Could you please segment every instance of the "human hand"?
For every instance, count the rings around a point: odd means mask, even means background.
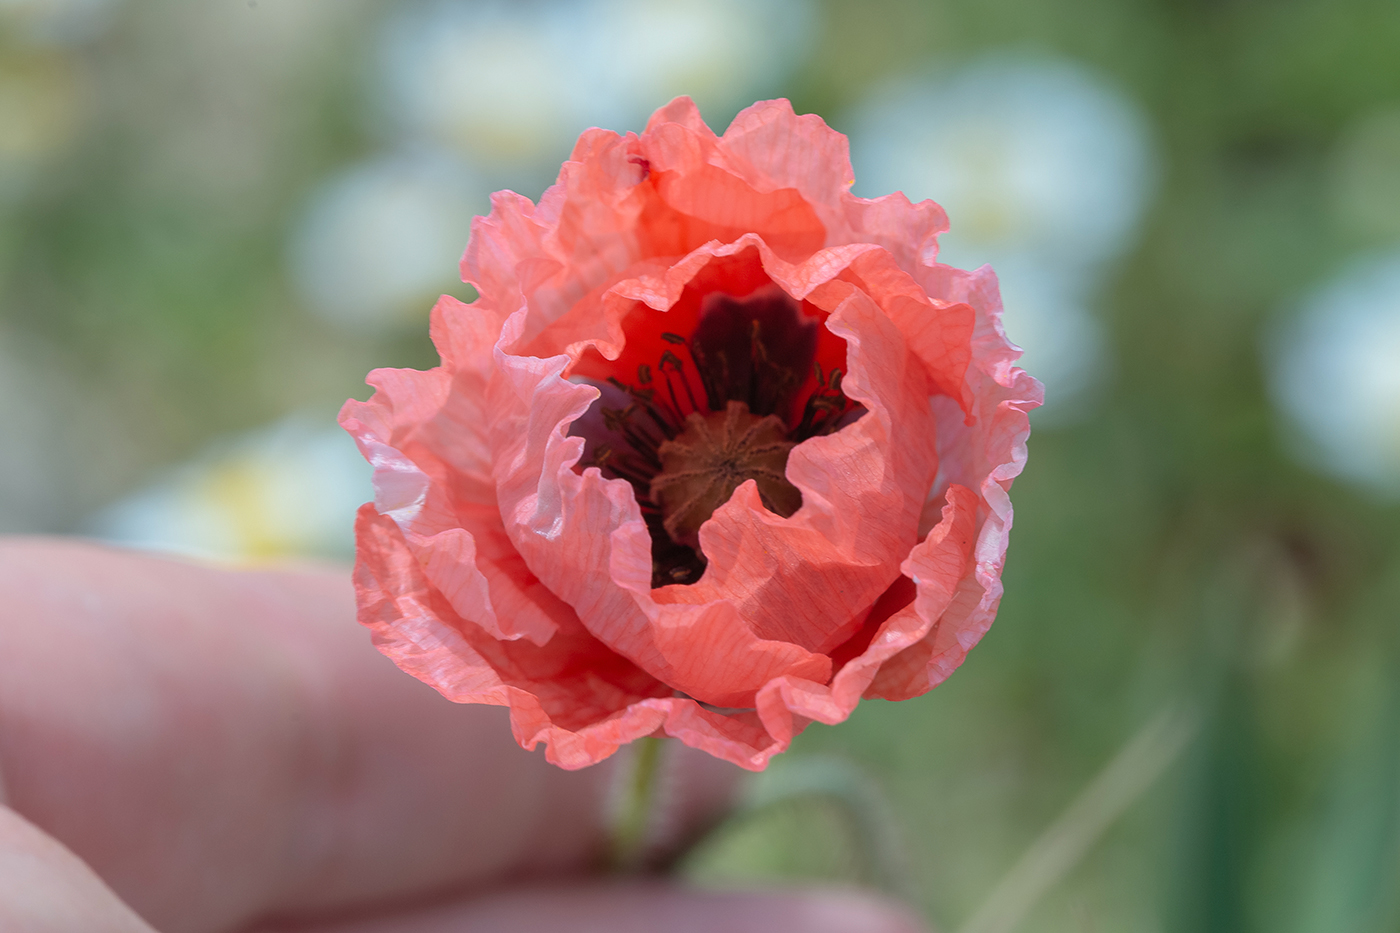
[[[711,892],[666,885],[606,882],[586,877],[606,835],[601,818],[610,765],[565,773],[511,742],[501,709],[451,704],[380,657],[356,624],[348,574],[324,570],[232,572],[69,541],[14,539],[0,541],[0,805],[0,929],[39,933],[198,933],[299,930],[326,933],[435,933],[439,931],[714,931],[914,933],[922,928],[904,910],[860,893],[833,890]],[[725,807],[735,774],[731,766],[678,746],[686,786],[678,805],[682,824],[700,825]]]

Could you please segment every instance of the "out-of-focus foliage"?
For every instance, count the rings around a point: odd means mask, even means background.
[[[1012,928],[1027,931],[1285,931],[1289,933],[1394,933],[1400,926],[1400,513],[1391,491],[1400,472],[1400,359],[1382,354],[1365,382],[1352,363],[1400,328],[1400,295],[1379,294],[1357,311],[1355,278],[1400,251],[1400,11],[1394,0],[1049,0],[820,0],[762,5],[801,27],[771,34],[774,56],[750,70],[724,39],[735,4],[647,4],[652,19],[625,18],[626,2],[594,4],[646,39],[646,21],[669,28],[664,87],[626,73],[627,48],[608,52],[617,99],[564,100],[532,73],[520,125],[483,138],[458,94],[473,72],[445,51],[441,87],[419,72],[391,74],[414,30],[437,17],[483,69],[532,62],[505,41],[565,43],[585,62],[606,41],[546,21],[565,4],[396,4],[378,0],[0,0],[0,531],[113,531],[120,516],[154,542],[193,522],[243,556],[335,549],[334,532],[287,532],[298,497],[257,478],[269,458],[286,457],[290,474],[344,475],[316,434],[374,365],[433,365],[425,318],[437,290],[471,297],[450,268],[470,209],[505,172],[533,198],[549,180],[529,159],[497,165],[487,156],[529,129],[543,164],[565,152],[582,119],[631,119],[691,81],[710,120],[722,125],[745,98],[782,94],[848,133],[865,133],[889,87],[946,88],[971,69],[1050,62],[1088,76],[1140,120],[1151,182],[1114,241],[1070,289],[1017,270],[1052,264],[1056,244],[1003,270],[1007,296],[1029,295],[1009,319],[1071,298],[1106,362],[1072,413],[1038,421],[1028,470],[1013,488],[1017,514],[1000,619],[957,675],[921,701],[863,704],[846,726],[809,728],[782,766],[800,769],[804,755],[852,760],[886,803],[854,810],[820,788],[753,811],[694,854],[686,869],[706,882],[799,877],[879,880],[859,820],[893,821],[910,892],[941,929],[998,929],[984,902],[1044,887]],[[1179,754],[1130,744],[1166,709],[1189,711],[1194,737]],[[402,246],[400,228],[448,258],[440,274],[376,260]],[[1081,805],[1085,788],[1135,788],[1120,813]],[[207,517],[231,514],[266,519],[243,539]],[[393,96],[421,86],[449,88],[415,112]],[[506,38],[479,46],[476,15]],[[309,500],[304,522],[324,522],[325,499]],[[432,171],[397,175],[382,166],[426,166]]]

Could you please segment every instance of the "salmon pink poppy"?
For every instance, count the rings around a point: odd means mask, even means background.
[[[375,468],[375,500],[360,509],[355,580],[361,618],[386,656],[454,701],[508,706],[516,740],[566,769],[588,766],[638,737],[664,733],[749,769],[760,769],[810,722],[839,723],[864,696],[906,700],[946,679],[994,620],[1012,512],[1007,491],[1024,464],[1028,410],[1040,402],[1040,385],[1013,364],[1020,352],[1003,335],[996,278],[987,267],[970,273],[934,261],[947,218],[935,202],[855,198],[845,137],[781,99],[754,104],[717,138],[685,97],[656,112],[641,136],[589,129],[538,205],[510,191],[495,194],[490,216],[476,219],[460,270],[481,296],[469,305],[444,296],[433,309],[431,333],[443,363],[431,371],[376,370],[369,402],[347,401],[340,418]]]

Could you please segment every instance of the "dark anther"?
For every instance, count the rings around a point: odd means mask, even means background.
[[[690,405],[690,411],[697,411],[699,408],[688,381],[685,377],[683,363],[672,351],[666,349],[661,356],[658,367],[666,376],[667,387],[671,397],[673,407],[679,416],[680,407],[669,372],[675,372],[678,376]],[[666,370],[669,363],[670,371]]]
[[[647,385],[651,383],[651,372],[650,367],[646,364],[640,364],[637,371],[638,379],[638,383],[642,385]]]
[[[626,410],[608,407],[604,407],[601,409],[604,425],[611,431],[619,431],[626,423],[627,417]]]
[[[672,332],[662,332],[661,337],[664,341],[676,345],[683,345],[687,342],[685,338]]]

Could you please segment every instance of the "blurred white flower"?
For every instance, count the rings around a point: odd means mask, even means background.
[[[587,90],[572,80],[571,49],[587,26],[583,4],[557,0],[509,2],[449,2],[442,0],[404,5],[387,23],[382,50],[383,107],[396,132],[420,133],[457,148],[483,162],[535,159],[553,144],[562,127],[570,126]]]
[[[947,209],[952,230],[940,239],[940,260],[969,268],[992,263],[1002,283],[1008,335],[1026,349],[1025,366],[1046,383],[1047,406],[1035,415],[1042,424],[1084,409],[1085,393],[1103,381],[1107,347],[1100,326],[1088,309],[1106,262],[1130,245],[1155,186],[1156,166],[1148,121],[1138,107],[1109,81],[1072,62],[998,53],[941,76],[904,79],[877,89],[852,117],[850,134],[858,195],[875,196],[899,189],[915,201],[931,197]]]
[[[489,208],[486,189],[458,159],[440,152],[421,151],[389,155],[364,162],[326,180],[312,197],[306,211],[292,233],[288,254],[291,276],[314,312],[333,323],[355,329],[379,329],[409,314],[422,315],[436,295],[457,285],[456,266],[468,239],[472,216]]]
[[[1266,342],[1266,361],[1274,400],[1302,437],[1298,452],[1305,462],[1383,494],[1400,495],[1400,256],[1399,252],[1358,262],[1304,300],[1299,314],[1274,331]]]
[[[104,510],[91,527],[98,537],[122,544],[213,559],[240,561],[302,556],[347,557],[353,553],[353,515],[360,504],[372,498],[371,473],[352,440],[338,428],[321,426],[306,419],[291,418],[258,432],[225,441],[163,479]]]
[[[757,97],[774,91],[806,49],[812,18],[809,0],[431,0],[403,7],[386,25],[382,49],[381,110],[396,136],[420,134],[455,147],[504,183],[529,186],[565,157],[577,134],[591,125],[640,130],[650,112],[677,94],[689,94],[719,124]]]
[[[21,36],[31,43],[39,45],[73,45],[91,40],[106,30],[122,0],[0,0],[0,25],[7,22],[14,25]]]
[[[963,265],[993,261],[1012,254],[1031,253],[1075,266],[1115,256],[1130,242],[1155,183],[1155,166],[1147,120],[1138,107],[1109,81],[1070,61],[1013,57],[1004,53],[980,60],[947,76],[919,81],[908,80],[882,88],[856,113],[851,139],[859,193],[870,196],[901,189],[914,201],[932,197],[946,208],[952,229],[943,240],[947,261]]]

